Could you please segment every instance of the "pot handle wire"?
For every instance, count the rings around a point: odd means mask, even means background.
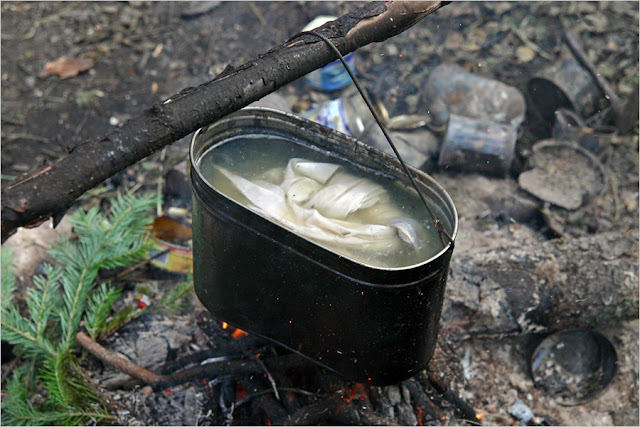
[[[321,34],[314,31],[303,31],[297,35],[309,34],[317,37],[324,41],[337,55],[350,77],[372,114],[376,122],[380,128],[409,179],[413,187],[417,192],[429,215],[432,219],[435,227],[438,232],[441,241],[445,247],[449,244],[453,246],[454,242],[450,234],[444,228],[441,224],[440,218],[436,217],[428,205],[424,196],[418,187],[404,161],[393,143],[391,138],[386,128],[383,124],[375,110],[369,98],[365,92],[361,87],[359,82],[349,68],[343,56],[334,44],[328,38]],[[449,241],[447,242],[444,240],[443,235]]]

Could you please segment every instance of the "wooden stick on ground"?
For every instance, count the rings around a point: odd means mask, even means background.
[[[330,47],[316,37],[307,34],[295,37],[237,68],[230,67],[214,79],[195,88],[187,88],[164,102],[153,106],[103,138],[76,146],[69,154],[29,176],[17,179],[2,188],[1,233],[3,242],[21,226],[35,226],[50,217],[60,218],[78,197],[101,182],[165,146],[265,96],[279,88],[337,59]],[[380,42],[404,31],[446,3],[438,1],[420,2],[372,2],[322,26],[318,31],[330,39],[339,50],[344,55],[372,42]]]
[[[77,342],[87,351],[105,363],[151,386],[156,391],[161,391],[173,386],[199,379],[211,377],[222,374],[233,373],[237,375],[246,374],[264,374],[264,365],[255,359],[243,360],[233,360],[194,366],[166,375],[160,375],[129,361],[107,349],[92,339],[85,332],[77,332],[76,337]],[[296,366],[301,363],[302,357],[294,354],[279,357],[275,360],[267,362],[271,369],[280,369],[292,366]]]
[[[138,379],[148,384],[152,385],[160,381],[162,376],[139,366],[127,360],[108,350],[96,342],[83,332],[78,332],[76,335],[76,340],[81,346],[99,359],[118,370]]]

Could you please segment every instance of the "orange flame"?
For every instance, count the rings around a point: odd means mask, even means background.
[[[232,327],[231,328],[231,332],[232,330],[231,336],[235,339],[237,340],[248,334],[247,332],[238,328]],[[226,322],[223,321],[221,325],[222,329],[227,330],[225,329],[229,329],[230,325]]]
[[[235,329],[232,334],[232,337],[237,340],[248,334],[247,332],[238,328],[239,329]]]

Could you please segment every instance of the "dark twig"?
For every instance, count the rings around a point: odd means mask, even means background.
[[[475,410],[466,402],[459,397],[450,389],[440,383],[436,377],[433,375],[428,377],[429,384],[439,393],[440,393],[445,400],[452,404],[459,414],[461,418],[475,425],[481,425],[480,421],[476,416]]]
[[[262,367],[268,379],[276,398],[279,402],[281,400],[278,391],[275,381],[264,363],[260,359],[256,357],[254,360]]]
[[[1,380],[1,384],[4,385],[6,380],[17,364],[19,359],[18,358],[14,358],[14,359],[7,363],[5,370],[2,374]]]
[[[198,379],[211,377],[232,372],[237,375],[263,373],[263,366],[255,360],[238,360],[224,361],[195,366],[166,375],[160,375],[137,365],[112,352],[96,342],[83,332],[78,332],[76,338],[79,344],[97,358],[117,369],[152,386],[155,391],[165,390],[170,387]],[[266,360],[271,369],[281,369],[299,364],[300,356],[293,354],[280,357],[275,360]]]
[[[9,134],[4,137],[6,143],[12,141],[16,140],[23,139],[31,140],[39,142],[48,143],[49,139],[41,136],[23,133],[11,133],[13,134]]]
[[[331,396],[329,397],[318,401],[304,407],[292,414],[288,416],[283,420],[273,420],[274,424],[295,426],[296,425],[315,425],[321,423],[330,419],[339,408],[339,406],[342,402],[335,396]]]
[[[257,397],[274,392],[275,391],[271,388],[264,390],[250,394],[245,397],[236,403],[236,407],[238,407],[245,404],[249,401]],[[293,392],[293,393],[316,397],[319,394],[305,390],[287,387],[279,387],[277,390],[280,392]]]
[[[334,395],[317,401],[300,409],[288,416],[283,420],[274,420],[274,424],[293,425],[314,425],[329,422],[332,424],[347,425],[397,425],[388,419],[383,417],[369,409],[362,409],[357,403],[345,401]]]
[[[430,419],[438,422],[444,415],[440,408],[433,404],[429,397],[422,388],[421,384],[414,378],[411,379],[404,381],[403,384],[409,391],[412,403],[414,407],[420,407],[423,411],[427,413]]]
[[[160,257],[170,251],[170,249],[166,249],[156,254],[137,263],[120,272],[115,276],[114,280],[117,281],[122,279],[123,277],[147,264],[153,260]]]

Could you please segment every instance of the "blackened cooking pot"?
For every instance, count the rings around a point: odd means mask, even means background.
[[[276,136],[323,152],[330,157],[347,160],[366,170],[410,184],[398,160],[339,132],[296,116],[268,109],[256,108],[242,110],[197,131],[192,140],[190,153],[193,194],[193,241],[195,290],[201,302],[215,317],[236,327],[276,342],[351,380],[383,385],[399,382],[412,376],[426,366],[434,351],[453,242],[447,242],[438,253],[418,264],[400,268],[376,268],[354,261],[290,231],[233,201],[208,183],[199,168],[199,161],[206,152],[239,135],[257,135]],[[433,213],[450,236],[455,239],[458,223],[456,210],[450,197],[438,183],[421,171],[411,168],[418,187],[435,208]]]

